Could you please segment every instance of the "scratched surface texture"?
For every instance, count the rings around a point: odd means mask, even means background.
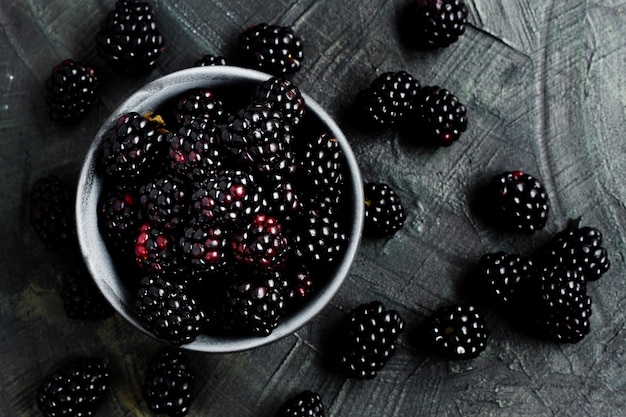
[[[101,123],[125,97],[150,80],[187,66],[206,53],[227,54],[240,32],[250,24],[265,22],[293,26],[303,39],[306,54],[302,70],[292,79],[336,118],[353,147],[365,180],[389,182],[401,194],[408,213],[405,228],[389,240],[363,240],[349,276],[334,300],[310,324],[270,346],[235,354],[190,354],[198,376],[198,391],[189,416],[271,417],[284,399],[306,388],[321,393],[328,416],[623,416],[626,405],[626,285],[623,254],[626,247],[626,140],[626,2],[615,0],[469,0],[469,24],[464,38],[444,51],[418,52],[403,43],[396,27],[407,2],[382,0],[152,1],[167,45],[156,69],[147,76],[128,78],[111,71],[97,55],[93,36],[114,1],[3,0],[0,9],[0,213],[0,416],[38,416],[34,394],[41,379],[67,358],[90,355],[108,358],[113,374],[112,387],[98,415],[115,417],[150,415],[139,393],[148,354],[162,346],[115,316],[99,324],[67,320],[57,292],[63,275],[77,261],[75,254],[46,252],[28,223],[28,190],[38,177],[54,173],[73,184],[89,143]],[[417,327],[435,308],[461,300],[458,290],[470,269],[485,252],[504,250],[527,254],[576,216],[603,231],[612,262],[612,271],[588,289],[593,301],[592,332],[581,344],[560,346],[541,342],[513,329],[494,312],[486,311],[492,338],[481,357],[468,362],[445,361],[427,352],[414,336]],[[470,127],[459,142],[448,148],[430,150],[393,131],[375,132],[361,130],[349,115],[356,93],[382,72],[406,70],[426,85],[439,84],[454,92],[468,107]],[[333,346],[327,335],[352,307],[375,299],[400,312],[408,325],[393,358],[375,380],[360,381],[343,378],[328,362]],[[520,168],[543,179],[553,206],[546,230],[531,236],[507,235],[491,228],[471,206],[474,187],[497,172]],[[53,65],[68,57],[92,63],[99,72],[103,90],[93,111],[77,127],[63,128],[49,121],[42,105],[43,84]]]

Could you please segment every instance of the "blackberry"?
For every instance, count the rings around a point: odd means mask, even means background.
[[[49,175],[40,178],[34,183],[30,191],[30,222],[36,234],[48,250],[56,250],[70,242],[75,236],[75,230],[73,217],[74,211],[70,187],[56,175]]]
[[[488,338],[488,333],[483,316],[474,306],[465,304],[457,304],[439,309],[427,320],[427,337],[435,352],[446,358],[463,360],[475,358],[485,349]]]
[[[368,88],[359,92],[357,96],[357,103],[361,112],[371,124],[382,126],[390,126],[404,120],[412,114],[415,100],[420,90],[420,82],[408,73],[404,71],[397,72],[387,72],[382,74],[375,79]]]
[[[194,185],[194,190],[191,196],[190,215],[197,218],[201,221],[216,222],[231,224],[242,224],[260,212],[263,205],[263,189],[253,174],[235,169],[223,169],[197,181]]]
[[[147,275],[141,281],[136,296],[135,308],[142,326],[157,338],[165,340],[175,345],[181,345],[189,343],[195,340],[199,333],[201,324],[204,320],[204,312],[197,307],[195,300],[189,295],[185,284],[177,282],[161,273],[160,275]]]
[[[243,166],[248,166],[265,175],[278,172],[289,174],[295,172],[296,165],[291,145],[293,135],[291,125],[283,119],[279,111],[273,109],[266,103],[261,104],[251,104],[244,107],[235,114],[230,116],[225,124],[221,126],[222,132],[221,137],[222,143],[230,152],[234,159]]]
[[[561,265],[577,271],[584,276],[586,280],[591,281],[597,280],[610,269],[610,262],[606,249],[602,245],[602,234],[597,228],[591,227],[579,227],[579,220],[570,222],[570,226],[556,234],[543,250],[541,257],[541,262],[550,265]]]
[[[290,224],[299,213],[302,206],[301,197],[296,188],[291,178],[280,174],[272,174],[267,179],[263,187],[265,191],[264,196],[264,201],[265,207],[262,209],[268,214],[275,218],[284,225]]]
[[[252,221],[243,228],[235,231],[232,236],[231,247],[235,261],[238,266],[260,272],[267,272],[285,267],[288,256],[288,250],[289,248],[287,239],[283,232],[281,224],[274,218],[263,214],[257,214]]]
[[[540,309],[552,311],[559,311],[583,308],[587,304],[586,297],[586,282],[583,276],[574,270],[567,269],[563,267],[549,267],[543,269],[538,276],[538,281],[536,285],[539,304]]]
[[[189,265],[189,269],[196,281],[201,281],[204,277],[227,271],[230,264],[231,258],[228,245],[230,241],[230,229],[219,224],[199,221],[195,218],[190,220],[183,230],[179,242],[180,250],[183,258]]]
[[[168,233],[157,227],[150,222],[145,222],[140,226],[140,230],[135,241],[134,251],[136,264],[145,271],[161,274],[180,274],[182,267],[179,262],[178,258],[176,242],[172,234]]]
[[[144,219],[144,216],[139,203],[136,189],[132,187],[128,187],[121,185],[117,185],[105,191],[104,190],[98,213],[99,219],[100,230],[110,250],[122,255],[130,254],[134,254],[134,244]]]
[[[145,212],[148,220],[155,226],[164,231],[171,231],[178,228],[184,220],[188,205],[188,201],[190,197],[184,182],[179,177],[169,174],[148,182],[139,188],[139,201]]]
[[[107,17],[102,23],[96,38],[98,53],[115,68],[128,73],[146,73],[155,67],[163,46],[163,38],[157,26],[154,12],[149,3],[135,0],[121,0],[116,3],[114,10],[110,11]]]
[[[97,410],[97,407],[109,390],[109,371],[107,366],[100,358],[81,358],[73,361],[59,368],[46,376],[38,388],[36,397],[38,408],[45,417],[68,417],[77,416],[86,417],[93,416]]]
[[[534,270],[533,263],[531,259],[516,254],[499,251],[499,252],[484,254],[480,260],[475,277],[475,288],[481,297],[498,307],[512,307],[517,304],[523,296],[525,288],[529,281]]]
[[[313,140],[306,142],[298,152],[298,167],[297,176],[300,188],[307,191],[308,198],[302,204],[324,210],[339,209],[341,205],[341,196],[345,175],[345,158],[339,141],[324,131]]]
[[[171,417],[181,417],[187,415],[194,399],[195,375],[191,367],[188,356],[182,350],[166,347],[159,350],[151,359],[141,388],[143,396],[150,410],[156,414],[165,414]]]
[[[283,281],[281,290],[283,294],[287,308],[301,306],[301,302],[308,299],[316,290],[318,286],[318,280],[307,265],[303,264],[291,264],[293,265],[288,265],[282,276]]]
[[[277,25],[269,25],[265,23],[261,23],[251,26],[239,35],[239,47],[243,64],[245,66],[263,71],[276,76],[295,73],[300,70],[303,53],[301,40],[291,28]]]
[[[468,122],[465,106],[459,100],[456,96],[446,89],[436,86],[424,86],[420,91],[415,100],[415,111],[418,117],[420,128],[424,135],[424,139],[426,143],[432,143],[438,146],[449,146],[460,138],[461,134],[466,131]]]
[[[488,190],[489,194],[488,198],[493,210],[493,217],[506,229],[527,234],[531,234],[544,228],[549,214],[549,201],[547,193],[543,185],[537,178],[518,170],[504,173],[497,175],[492,179]]]
[[[406,216],[405,211],[399,196],[391,186],[385,183],[373,182],[369,182],[364,185],[365,210],[364,227],[364,232],[369,235],[375,237],[390,237],[403,227]]]
[[[207,176],[210,171],[218,169],[222,167],[225,157],[224,153],[219,144],[219,127],[210,122],[196,120],[189,123],[175,131],[170,132],[167,137],[167,141],[169,144],[169,151],[170,163],[173,170],[182,176],[190,180]]]
[[[393,310],[386,310],[383,304],[377,301],[360,305],[351,311],[347,320],[343,343],[340,349],[339,365],[350,377],[360,379],[373,379],[395,353],[397,339],[404,329],[404,322],[398,313]]]
[[[245,274],[237,277],[220,292],[214,301],[213,308],[208,317],[208,324],[212,329],[230,334],[266,336],[272,333],[285,311],[285,304],[283,295],[277,281],[273,275]]]
[[[260,104],[267,103],[274,110],[278,110],[287,121],[294,127],[299,125],[307,110],[305,101],[298,87],[289,80],[285,78],[277,77],[273,77],[261,83],[256,89],[251,101]]]
[[[115,125],[104,135],[101,146],[101,162],[107,177],[118,183],[136,182],[143,178],[148,178],[161,168],[163,155],[167,152],[166,136],[164,132],[162,120],[158,117],[150,115],[143,116],[135,112],[129,112],[119,117]]]
[[[303,262],[317,264],[327,264],[335,262],[347,243],[347,237],[340,222],[332,216],[323,211],[310,209],[305,211],[301,217],[298,225],[293,231],[290,243],[293,254]]]
[[[195,120],[199,120],[219,124],[225,121],[226,117],[226,111],[223,103],[221,99],[217,97],[213,90],[201,88],[192,90],[178,100],[174,113],[176,122],[182,126]]]
[[[324,417],[324,407],[320,395],[309,390],[305,390],[285,401],[275,415],[275,417]]]
[[[91,66],[80,63],[69,58],[52,68],[50,77],[46,80],[46,90],[45,99],[47,112],[52,119],[62,124],[69,124],[74,123],[83,118],[87,112],[92,106],[96,99],[98,91],[98,78],[95,71]]]
[[[535,317],[532,326],[539,336],[546,340],[558,343],[577,343],[584,339],[590,332],[590,317],[592,313],[591,306],[591,299],[586,297],[588,307],[566,311],[548,311],[541,315]]]
[[[428,48],[443,48],[448,46],[457,41],[464,33],[468,15],[468,9],[463,0],[414,0],[414,13],[411,20],[412,29],[415,43],[421,47]]]
[[[71,319],[96,321],[108,318],[113,314],[113,310],[104,297],[92,279],[86,269],[82,268],[67,272],[63,278],[63,286],[60,294],[66,314]]]
[[[206,54],[201,58],[194,63],[193,67],[212,66],[222,66],[227,64],[226,60],[223,56],[210,54]]]

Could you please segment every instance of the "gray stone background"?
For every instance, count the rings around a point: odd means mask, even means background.
[[[37,178],[54,173],[71,183],[76,179],[86,149],[102,122],[124,98],[153,78],[187,67],[206,53],[225,54],[248,25],[261,22],[293,26],[303,39],[306,56],[302,70],[292,80],[334,116],[350,141],[366,180],[389,182],[401,194],[409,215],[404,229],[390,240],[363,240],[349,277],[331,304],[306,327],[272,345],[241,353],[217,355],[190,353],[198,375],[198,395],[189,416],[271,416],[286,398],[306,388],[321,393],[329,416],[623,416],[626,403],[625,283],[624,274],[626,175],[626,2],[615,0],[469,0],[469,24],[464,38],[444,51],[418,52],[400,42],[396,24],[408,1],[362,0],[225,1],[213,0],[152,1],[167,45],[156,70],[143,77],[124,77],[110,70],[96,53],[94,35],[114,1],[3,0],[0,9],[0,213],[0,327],[0,416],[38,416],[34,394],[41,379],[68,357],[92,355],[108,357],[113,374],[112,389],[98,416],[149,416],[139,391],[148,353],[162,346],[115,316],[99,324],[67,320],[57,294],[61,278],[75,260],[72,255],[45,251],[28,223],[28,191]],[[459,300],[458,287],[483,253],[504,250],[528,254],[576,216],[603,231],[612,262],[612,270],[588,290],[593,300],[592,333],[579,344],[561,346],[538,341],[513,329],[494,312],[486,311],[492,337],[485,353],[470,362],[445,361],[424,351],[412,335],[420,322],[436,308]],[[449,148],[430,150],[395,132],[366,132],[346,116],[357,92],[382,72],[406,70],[427,85],[439,84],[455,93],[467,105],[470,125],[461,140]],[[376,299],[399,311],[407,323],[397,353],[375,380],[365,381],[345,379],[327,363],[332,344],[326,335],[352,307]],[[475,186],[498,172],[520,168],[543,179],[551,199],[551,214],[546,230],[529,237],[503,234],[483,222],[470,203]],[[69,129],[50,122],[43,108],[43,85],[52,67],[67,57],[88,62],[98,69],[103,91],[94,109],[82,123]]]

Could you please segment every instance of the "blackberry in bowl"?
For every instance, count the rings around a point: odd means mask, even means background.
[[[331,117],[311,98],[289,82],[255,70],[229,66],[208,66],[185,69],[152,81],[121,104],[103,124],[88,151],[79,180],[76,204],[77,233],[85,262],[105,298],[129,322],[147,334],[186,349],[209,352],[234,352],[267,344],[294,332],[314,317],[330,301],[346,277],[361,238],[364,216],[362,179],[348,141]],[[189,106],[190,114],[178,118],[181,98],[211,96],[211,109],[219,112],[220,118],[206,117],[205,106]],[[297,103],[297,118],[293,117],[293,103]],[[163,285],[145,286],[146,280]]]

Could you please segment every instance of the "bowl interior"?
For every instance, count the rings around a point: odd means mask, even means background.
[[[134,296],[119,277],[105,243],[99,231],[97,212],[102,185],[102,179],[96,169],[97,154],[103,136],[122,114],[133,111],[143,114],[179,96],[186,91],[195,88],[231,88],[252,87],[269,78],[267,74],[252,70],[226,66],[189,68],[170,74],[151,82],[132,95],[114,111],[99,130],[86,156],[79,179],[76,206],[76,215],[78,238],[86,265],[106,299],[124,318],[149,335],[139,321],[133,308]],[[304,305],[293,313],[285,315],[271,334],[264,337],[213,336],[202,333],[193,342],[181,347],[188,349],[209,352],[229,352],[245,350],[270,343],[292,333],[311,319],[330,301],[344,280],[354,257],[360,240],[363,222],[362,183],[358,166],[346,138],[333,120],[311,97],[303,93],[308,109],[307,117],[311,117],[339,141],[344,153],[347,167],[346,192],[344,196],[345,211],[352,214],[346,221],[348,241],[343,258],[327,270],[328,281]]]

